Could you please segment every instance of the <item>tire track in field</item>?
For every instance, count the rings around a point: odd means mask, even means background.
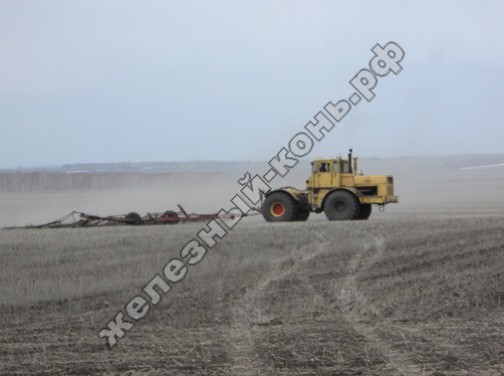
[[[231,306],[231,324],[224,336],[231,343],[228,347],[228,356],[233,363],[231,370],[233,374],[248,375],[259,374],[261,355],[255,350],[255,325],[266,325],[275,318],[263,315],[260,305],[261,298],[267,291],[267,287],[273,282],[280,281],[303,268],[304,263],[316,258],[323,253],[327,253],[330,248],[331,242],[322,232],[315,232],[317,240],[314,248],[312,244],[295,249],[289,253],[277,259],[273,262],[269,271],[257,284],[254,288],[247,290],[241,298]],[[347,276],[339,280],[335,287],[340,287],[336,293],[338,304],[335,308],[340,312],[343,326],[346,326],[362,337],[366,342],[384,357],[383,361],[391,367],[390,371],[394,370],[403,375],[425,375],[425,371],[419,365],[408,358],[408,353],[394,349],[390,343],[380,336],[379,328],[365,322],[355,311],[356,306],[365,307],[368,312],[379,313],[367,299],[366,294],[359,288],[359,281],[373,265],[382,258],[385,250],[385,239],[381,237],[373,237],[363,232],[362,236],[365,240],[360,252],[356,252],[348,263],[347,268],[349,272]],[[292,264],[293,257],[302,262]],[[312,286],[314,296],[318,294]]]
[[[359,278],[365,275],[368,270],[378,261],[383,257],[386,246],[384,237],[372,237],[368,234],[362,234],[367,238],[360,252],[356,253],[348,263],[349,274],[341,280],[341,288],[337,294],[338,300],[342,303],[339,307],[343,317],[354,330],[365,338],[369,343],[386,357],[385,361],[388,363],[400,373],[406,376],[415,375],[425,375],[425,370],[421,368],[418,364],[410,360],[408,354],[394,349],[390,343],[380,336],[377,326],[366,323],[353,308],[357,305],[363,307],[374,314],[378,313],[372,304],[368,302],[366,295],[359,287]]]
[[[246,291],[241,299],[235,302],[231,308],[231,320],[230,327],[224,335],[230,342],[228,356],[233,362],[231,370],[233,374],[246,375],[258,374],[261,356],[255,351],[254,329],[254,325],[266,325],[272,322],[275,318],[264,315],[260,306],[258,306],[261,296],[266,293],[266,288],[273,282],[282,280],[296,271],[300,265],[296,263],[292,264],[292,259],[296,258],[306,263],[328,249],[329,242],[321,232],[314,232],[315,236],[317,240],[315,248],[310,244],[293,250],[287,254],[276,259],[272,264],[270,270],[259,282],[255,287]],[[309,246],[309,252],[305,249]]]

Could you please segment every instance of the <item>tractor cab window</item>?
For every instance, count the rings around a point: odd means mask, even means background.
[[[347,161],[339,159],[340,160],[335,160],[333,163],[333,169],[334,173],[349,173],[349,166]]]
[[[334,173],[349,173],[349,166],[347,161],[341,160],[337,160],[333,162],[333,167]]]
[[[319,172],[330,172],[330,167],[329,163],[325,162],[321,162],[323,163],[320,163],[319,168]]]
[[[342,171],[343,173],[347,173],[351,172],[349,170],[349,166],[348,161],[342,161]]]

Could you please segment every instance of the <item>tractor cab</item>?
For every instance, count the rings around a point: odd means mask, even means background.
[[[343,173],[353,173],[347,160],[339,158],[331,160],[318,160],[311,162],[312,166],[312,173],[322,173],[326,172],[334,174]]]
[[[323,189],[331,187],[337,187],[341,186],[343,173],[348,175],[349,171],[348,162],[339,158],[335,159],[324,159],[316,160],[311,162],[312,168],[310,176],[306,181],[306,188],[310,195],[314,195],[316,196],[320,189]],[[312,197],[313,200],[316,197]]]
[[[307,191],[314,190],[316,195],[319,189],[324,188],[337,187],[353,185],[354,179],[354,172],[357,171],[357,158],[352,158],[352,150],[350,149],[347,160],[340,157],[333,159],[322,159],[311,161],[312,171],[311,175],[306,182],[307,187]],[[354,164],[352,167],[352,159]]]

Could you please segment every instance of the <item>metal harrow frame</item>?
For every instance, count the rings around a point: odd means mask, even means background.
[[[177,205],[179,210],[177,211],[168,210],[164,212],[152,213],[148,213],[142,216],[135,212],[131,212],[127,214],[104,216],[94,215],[77,211],[73,211],[54,221],[39,225],[35,225],[20,227],[11,227],[7,229],[31,228],[34,229],[59,228],[78,228],[125,225],[133,225],[137,226],[146,225],[170,225],[182,223],[207,221],[218,218],[228,218],[233,219],[237,216],[243,217],[258,214],[258,212],[253,212],[248,214],[244,214],[238,211],[220,215],[217,213],[206,214],[188,213],[181,205]]]

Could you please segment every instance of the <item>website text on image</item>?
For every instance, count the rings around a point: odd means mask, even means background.
[[[354,90],[351,95],[334,103],[330,101],[298,132],[278,152],[268,163],[267,171],[262,175],[251,176],[250,172],[245,172],[243,178],[238,181],[241,186],[241,190],[230,199],[230,209],[222,208],[219,212],[219,218],[210,220],[179,252],[179,257],[172,258],[161,270],[146,283],[141,292],[126,303],[123,310],[119,311],[97,335],[101,338],[105,338],[109,347],[115,346],[138,321],[146,317],[151,308],[155,307],[168,292],[187,275],[188,270],[202,261],[208,252],[234,228],[238,222],[260,202],[262,196],[271,190],[270,183],[277,177],[285,177],[297,164],[300,158],[305,157],[311,152],[315,144],[321,141],[363,98],[370,103],[375,97],[374,91],[380,78],[387,76],[391,72],[397,75],[403,70],[400,62],[405,58],[405,51],[395,42],[391,41],[383,46],[376,44],[371,50],[373,54],[367,68],[361,69],[349,82]]]

